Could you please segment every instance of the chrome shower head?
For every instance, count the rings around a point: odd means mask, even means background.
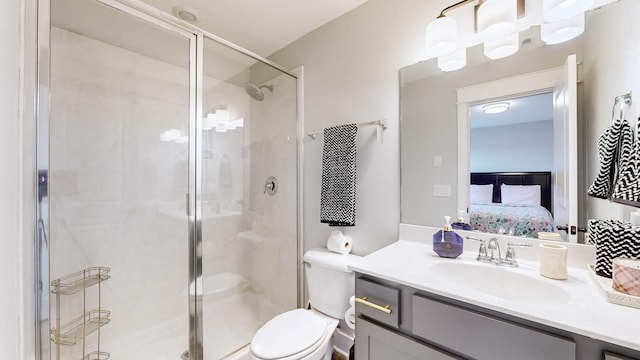
[[[274,89],[274,85],[264,85],[258,86],[251,83],[246,83],[245,86],[245,90],[248,95],[253,99],[257,101],[263,101],[264,99],[264,92],[261,90],[264,88],[268,90],[272,93]]]

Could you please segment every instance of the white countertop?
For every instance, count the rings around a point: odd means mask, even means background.
[[[571,299],[568,303],[545,305],[511,301],[482,293],[438,278],[440,274],[435,274],[430,267],[437,263],[445,262],[472,263],[482,266],[499,267],[495,265],[478,263],[475,259],[478,251],[471,250],[465,239],[465,251],[458,259],[442,259],[433,252],[430,244],[412,241],[400,240],[363,258],[351,266],[353,270],[425,291],[503,313],[636,350],[640,351],[640,309],[609,303],[604,299],[589,277],[585,264],[581,266],[569,266],[567,280],[555,280],[544,278],[538,274],[538,266],[536,261],[518,259],[520,266],[516,268],[498,267],[507,271],[514,271],[523,275],[535,277],[544,282],[560,287],[570,294]],[[504,253],[507,244],[501,241]],[[493,281],[487,277],[486,282]]]

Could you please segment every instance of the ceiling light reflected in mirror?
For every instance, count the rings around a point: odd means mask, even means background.
[[[510,105],[508,102],[503,102],[501,103],[496,103],[485,105],[482,107],[482,111],[487,114],[496,114],[504,112],[508,110]]]

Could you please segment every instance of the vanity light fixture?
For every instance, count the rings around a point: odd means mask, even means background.
[[[439,17],[428,25],[426,29],[426,52],[429,57],[437,57],[450,54],[457,49],[457,22],[454,18],[445,16],[441,13]]]
[[[160,135],[160,141],[167,142],[169,142],[174,141],[180,137],[181,137],[181,133],[179,129],[168,129],[170,130],[163,131]]]
[[[505,38],[513,34],[517,31],[517,0],[484,0],[479,6],[476,11],[476,22],[477,30],[481,38],[486,41],[497,41]]]
[[[216,127],[217,123],[217,121],[215,113],[208,113],[203,119],[203,124],[202,126],[203,130],[211,130]]]
[[[585,12],[591,8],[594,4],[595,0],[543,0],[543,17],[546,22],[557,22],[567,20]]]
[[[215,115],[218,123],[228,123],[230,118],[230,114],[229,110],[220,108],[215,110]]]
[[[517,18],[524,16],[524,0],[464,0],[456,3],[443,9],[435,20],[428,24],[426,30],[426,54],[430,57],[439,57],[448,55],[461,48],[458,43],[458,21],[453,17],[446,15],[451,11],[471,3],[475,4],[474,11],[474,27],[481,35],[482,39],[497,40],[517,32],[516,24]]]
[[[232,121],[230,120],[231,114],[229,110],[223,108],[219,108],[209,113],[203,118],[202,127],[203,130],[214,130],[221,133],[227,132],[229,130],[233,130],[244,127],[244,118],[240,117]]]
[[[504,112],[508,110],[509,108],[509,104],[508,102],[505,102],[501,103],[496,103],[485,105],[481,108],[484,113],[491,114],[495,114]]]
[[[456,50],[450,54],[438,57],[437,63],[439,68],[443,71],[448,72],[457,70],[463,68],[466,64],[466,48],[461,48]]]
[[[584,32],[584,12],[594,7],[595,0],[542,0],[542,12],[533,11],[525,15],[525,0],[462,0],[443,9],[435,20],[426,26],[426,53],[429,58],[437,57],[438,67],[443,71],[454,71],[466,66],[466,48],[483,42],[485,56],[491,59],[499,59],[516,53],[519,49],[519,31],[540,24],[542,41],[548,44],[556,44],[575,38]],[[472,24],[464,24],[461,14],[468,14],[469,11],[453,11],[467,5],[473,12]],[[519,23],[520,18],[526,19]]]
[[[585,14],[583,13],[564,21],[541,24],[541,40],[547,44],[556,44],[564,42],[574,38],[583,33],[585,28]]]
[[[506,57],[511,55],[515,53],[519,50],[519,33],[515,33],[507,37],[493,41],[487,40],[484,43],[484,52],[485,56],[491,59],[498,59]]]

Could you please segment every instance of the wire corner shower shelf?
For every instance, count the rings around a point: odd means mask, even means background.
[[[55,326],[50,329],[50,339],[55,345],[56,360],[61,360],[61,346],[73,346],[82,342],[82,360],[107,360],[110,356],[109,352],[100,351],[100,329],[109,323],[111,312],[102,308],[102,282],[109,279],[110,267],[90,267],[63,277],[51,281],[51,293],[55,294]],[[62,296],[71,296],[82,292],[82,312],[70,320],[62,322],[61,310]],[[97,284],[97,308],[88,309],[87,290]],[[97,351],[87,351],[86,337],[96,332]]]

